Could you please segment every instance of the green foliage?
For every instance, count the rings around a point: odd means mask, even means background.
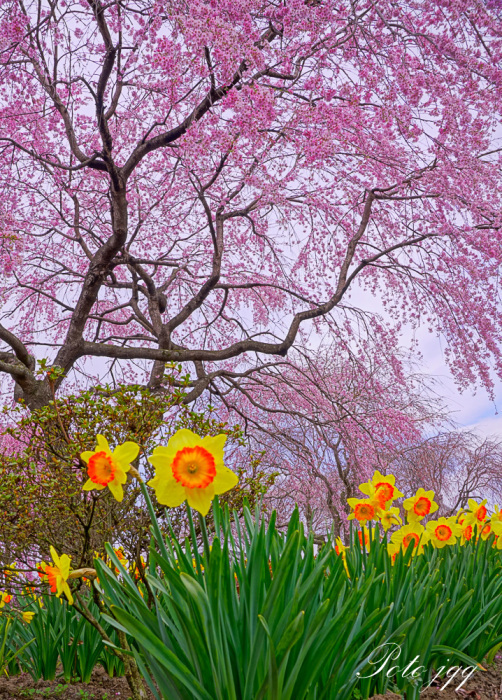
[[[327,693],[334,698],[349,698],[371,647],[390,614],[390,607],[367,611],[365,601],[375,580],[374,575],[353,587],[347,578],[341,561],[331,546],[325,546],[316,556],[312,534],[306,534],[297,512],[293,514],[286,535],[275,528],[275,516],[266,524],[257,512],[254,521],[248,508],[244,510],[244,525],[230,519],[228,508],[223,509],[215,502],[213,511],[216,533],[210,546],[204,519],[199,519],[203,542],[202,553],[198,550],[195,528],[183,545],[174,538],[163,539],[154,519],[154,543],[147,579],[156,596],[151,610],[124,569],[121,582],[112,570],[98,562],[100,584],[111,613],[108,621],[131,634],[137,645],[136,658],[155,695],[154,679],[165,699],[246,700],[319,698]]]
[[[22,641],[31,636],[34,642],[17,657],[21,669],[27,671],[35,681],[40,679],[53,680],[61,675],[66,683],[78,679],[85,683],[90,682],[93,669],[98,664],[102,664],[105,670],[111,669],[111,675],[123,675],[123,664],[117,659],[117,663],[110,663],[110,654],[97,630],[91,625],[71,606],[65,601],[49,595],[28,602],[23,608],[23,612],[35,612],[32,621],[29,625],[18,625],[17,638]],[[86,604],[95,617],[99,617],[99,608],[91,599]],[[116,642],[117,632],[104,621],[103,626],[111,638]]]
[[[110,613],[106,619],[135,639],[134,655],[154,695],[156,683],[163,698],[209,700],[306,700],[363,698],[393,690],[413,700],[419,697],[420,686],[430,680],[435,668],[457,665],[472,666],[497,649],[502,639],[502,553],[491,547],[492,541],[434,550],[429,544],[423,556],[412,558],[412,551],[397,555],[395,566],[387,553],[386,540],[374,539],[369,553],[363,552],[356,541],[347,555],[348,579],[341,559],[330,542],[315,552],[312,533],[306,533],[295,510],[285,535],[276,530],[274,514],[267,524],[257,509],[254,519],[246,508],[243,523],[215,501],[213,514],[215,531],[211,540],[203,518],[198,519],[203,542],[200,548],[195,526],[191,522],[191,536],[182,543],[173,535],[163,538],[152,511],[153,537],[147,581],[154,594],[153,606],[143,598],[128,573],[122,569],[120,580],[112,569],[97,561],[101,590]],[[377,673],[370,658],[383,643],[401,645],[400,657]],[[424,669],[420,680],[402,673],[412,660]],[[110,547],[108,552],[117,568],[120,564]]]
[[[0,676],[5,675],[9,675],[9,669],[17,660],[18,656],[35,640],[32,638],[25,642],[24,645],[19,645],[16,636],[16,628],[19,621],[3,613],[0,617]]]
[[[58,684],[57,686],[44,688],[33,688],[25,690],[19,692],[19,696],[23,698],[31,698],[34,700],[38,700],[44,698],[52,699],[55,698],[64,698],[67,694],[69,686],[68,684]]]
[[[72,556],[72,567],[90,566],[96,552],[103,554],[105,541],[121,544],[132,562],[148,547],[149,519],[137,484],[129,483],[123,503],[119,503],[106,491],[82,492],[82,485],[87,477],[85,464],[79,458],[80,453],[95,448],[97,434],[104,434],[112,446],[128,441],[135,441],[141,448],[139,468],[147,479],[154,474],[146,458],[156,445],[167,440],[179,427],[187,427],[202,435],[228,434],[230,449],[240,449],[245,443],[240,426],[231,427],[217,419],[210,407],[205,413],[198,413],[184,405],[186,379],[179,376],[180,367],[172,367],[166,381],[172,384],[165,393],[152,394],[143,386],[126,385],[114,388],[98,386],[77,395],[62,396],[40,409],[27,414],[23,406],[3,410],[10,427],[4,431],[16,440],[17,449],[0,453],[0,538],[4,546],[0,555],[0,567],[15,560],[27,565],[34,551],[47,558],[50,545]],[[239,488],[228,496],[233,507],[241,511],[243,496],[254,500],[273,483],[274,475],[266,476],[259,468],[260,458],[251,458],[250,470],[241,470]],[[185,509],[178,509],[172,516],[172,522],[180,532],[186,525]],[[40,372],[48,371],[47,367],[41,365]]]
[[[371,575],[382,577],[382,585],[371,587],[368,592],[368,610],[392,605],[391,613],[383,626],[384,637],[388,638],[400,625],[408,624],[407,632],[402,641],[399,659],[393,661],[374,677],[361,681],[359,686],[365,698],[378,693],[384,693],[389,688],[405,693],[408,700],[418,698],[421,685],[430,681],[432,670],[444,666],[461,665],[465,668],[493,655],[502,641],[502,558],[500,550],[492,548],[493,537],[486,541],[479,538],[477,543],[473,539],[462,546],[458,544],[436,550],[430,543],[425,546],[423,555],[412,557],[412,545],[405,555],[399,554],[393,566],[387,551],[386,540],[379,537],[374,529],[369,553],[363,553],[355,538],[347,555],[347,564],[351,579],[360,581]],[[423,666],[426,670],[419,681],[397,675],[388,679],[386,673],[390,666],[397,665],[402,669],[416,657],[415,667]],[[373,666],[368,675],[377,669]]]

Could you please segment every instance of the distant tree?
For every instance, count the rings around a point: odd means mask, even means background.
[[[278,509],[279,517],[286,520],[295,503],[299,505],[303,516],[312,523],[316,532],[323,537],[333,524],[338,535],[345,526],[349,510],[346,499],[357,494],[359,484],[371,477],[376,469],[386,472],[399,456],[412,445],[421,443],[424,433],[445,425],[445,413],[439,401],[432,398],[431,385],[407,364],[407,371],[392,370],[381,346],[377,352],[337,353],[336,347],[328,347],[316,352],[305,352],[301,363],[294,365],[287,362],[241,381],[240,391],[219,396],[229,412],[229,421],[241,421],[256,453],[263,452],[262,465],[278,473],[274,486],[267,493],[266,502]],[[393,357],[398,351],[392,348]]]
[[[402,482],[409,492],[415,492],[418,487],[431,488],[436,492],[436,500],[440,505],[440,514],[445,515],[456,513],[459,508],[465,506],[469,498],[481,499],[488,498],[490,507],[495,504],[502,505],[502,441],[495,438],[486,438],[469,431],[450,431],[437,434],[411,445],[398,456],[390,467],[398,470]]]

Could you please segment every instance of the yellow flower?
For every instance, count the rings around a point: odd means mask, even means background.
[[[45,565],[45,573],[47,576],[49,584],[51,588],[51,592],[56,593],[56,597],[60,597],[64,591],[70,605],[73,604],[73,598],[67,582],[70,572],[70,557],[64,553],[60,558],[57,554],[53,546],[51,546],[50,549],[51,554],[54,564],[54,566]]]
[[[371,544],[370,538],[370,532],[366,526],[363,526],[362,529],[357,531],[358,538],[361,549],[363,548],[363,536],[364,538],[364,547],[367,553],[368,551],[369,553]],[[371,539],[374,539],[374,534],[373,536]]]
[[[391,542],[387,544],[387,550],[390,557],[391,557],[392,563],[394,565],[396,557],[401,548],[401,546],[399,543]]]
[[[123,498],[123,485],[127,480],[127,473],[131,467],[130,463],[135,460],[139,452],[139,446],[133,442],[126,442],[116,447],[112,453],[107,441],[103,435],[97,435],[97,442],[95,450],[83,452],[80,456],[86,464],[89,477],[83,487],[84,491],[101,490],[107,486],[117,501],[121,502]]]
[[[6,603],[8,604],[12,600],[12,596],[9,594],[5,592],[0,592],[0,609],[3,608]]]
[[[19,575],[19,570],[18,572],[16,562],[13,562],[10,566],[6,567],[5,566],[4,573],[6,577],[7,578],[14,577]]]
[[[473,499],[468,499],[469,510],[465,512],[462,521],[462,525],[477,525],[478,531],[479,533],[482,529],[487,517],[487,511],[486,507],[487,499],[485,499],[479,504]]]
[[[461,524],[462,529],[461,534],[461,545],[463,546],[468,541],[470,541],[473,535],[473,529],[472,525],[470,525],[464,526],[463,521]]]
[[[122,546],[117,548],[114,548],[114,552],[117,556],[120,562],[124,569],[128,570],[128,563]],[[115,568],[115,573],[119,575],[120,571],[116,566]]]
[[[180,429],[170,438],[167,447],[156,447],[148,461],[155,467],[155,477],[147,483],[155,490],[157,499],[161,504],[170,507],[177,507],[186,499],[189,505],[204,516],[208,513],[213,497],[232,489],[238,482],[238,477],[224,465],[224,446],[227,436],[223,434],[202,438],[188,429]]]
[[[395,507],[392,507],[387,510],[380,513],[380,521],[384,529],[384,531],[388,531],[393,525],[397,524],[402,525],[402,520],[399,514],[399,508]]]
[[[341,556],[346,573],[350,579],[349,569],[348,568],[346,556],[347,547],[345,547],[340,537],[336,537],[335,551],[336,555]]]
[[[344,545],[340,537],[337,537],[336,540],[335,549],[335,553],[338,555],[345,555],[346,552],[348,548]]]
[[[405,551],[406,551],[411,543],[413,543],[413,554],[421,553],[426,540],[426,536],[425,529],[421,523],[417,522],[412,522],[402,527],[391,535],[391,543],[400,547]]]
[[[422,488],[417,489],[416,496],[406,499],[403,503],[403,507],[407,512],[407,518],[408,522],[415,522],[438,510],[438,505],[434,500],[434,490],[426,491]]]
[[[364,499],[350,498],[346,501],[353,510],[348,517],[348,520],[355,519],[363,525],[365,525],[367,521],[376,519],[380,510],[376,502],[371,499]]]
[[[456,544],[456,537],[461,537],[465,527],[456,522],[456,516],[452,516],[448,518],[441,517],[437,520],[432,520],[427,523],[426,530],[433,545],[438,548],[442,548],[447,545]]]
[[[495,540],[492,546],[498,549],[502,549],[502,537],[500,536],[502,533],[502,521],[497,519],[495,520],[492,519],[491,522],[492,531],[495,536]]]
[[[380,508],[385,510],[388,504],[397,498],[404,495],[400,492],[395,485],[395,476],[391,474],[386,476],[381,474],[377,469],[370,482],[364,483],[359,486],[360,491],[371,498],[376,500]]]
[[[491,522],[498,521],[502,522],[502,512],[497,504],[494,507],[495,512],[492,514],[491,518]]]
[[[489,521],[487,523],[483,525],[481,531],[480,535],[483,540],[485,541],[489,538],[493,531],[492,529],[492,525]]]
[[[34,612],[21,612],[23,621],[29,624],[32,620],[35,614]]]

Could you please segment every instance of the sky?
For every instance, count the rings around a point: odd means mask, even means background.
[[[452,418],[463,428],[476,431],[480,436],[502,438],[502,381],[495,382],[495,401],[491,400],[484,388],[475,389],[470,388],[460,393],[444,358],[444,341],[425,330],[418,332],[415,336],[418,341],[420,350],[423,356],[423,361],[420,368],[423,373],[434,376],[439,382],[437,389],[452,413]],[[498,415],[497,408],[501,411]]]

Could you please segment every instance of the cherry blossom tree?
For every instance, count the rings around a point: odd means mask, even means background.
[[[304,351],[302,361],[295,366],[287,362],[240,381],[240,391],[229,391],[219,397],[229,412],[229,423],[241,420],[255,454],[262,454],[263,466],[277,476],[274,487],[267,493],[266,503],[275,508],[286,523],[294,504],[322,538],[334,525],[336,536],[347,526],[347,498],[357,496],[359,484],[372,478],[375,468],[385,473],[392,469],[408,484],[410,467],[400,459],[423,443],[425,434],[446,428],[448,418],[439,399],[434,397],[434,384],[415,372],[407,357],[399,357],[396,347],[387,348],[388,358],[380,347],[379,352],[337,353],[337,348],[328,346],[313,353]],[[390,361],[397,356],[405,370],[393,369]],[[419,486],[429,482],[424,474]],[[414,473],[420,481],[420,467]]]
[[[410,492],[414,492],[425,483],[436,492],[436,500],[440,505],[442,515],[450,515],[456,513],[460,507],[464,507],[469,498],[481,499],[488,498],[490,506],[502,502],[502,442],[495,437],[482,437],[470,431],[453,431],[439,432],[411,443],[397,454],[390,467],[399,472],[404,487]]]
[[[79,385],[104,367],[111,381],[127,382],[140,374],[153,392],[162,389],[165,363],[182,363],[191,380],[187,403],[209,392],[219,395],[240,388],[248,377],[277,367],[286,355],[296,364],[300,345],[325,335],[341,347],[368,337],[381,344],[405,324],[424,324],[445,338],[448,360],[461,387],[477,381],[492,389],[493,372],[502,377],[499,265],[502,259],[499,124],[501,105],[502,22],[497,4],[474,0],[195,0],[77,0],[2,0],[0,42],[0,247],[1,283],[0,371],[12,380],[10,385],[31,409],[45,405],[65,382]],[[37,359],[59,370],[53,375],[37,374]],[[386,308],[386,322],[373,312],[375,305]]]

